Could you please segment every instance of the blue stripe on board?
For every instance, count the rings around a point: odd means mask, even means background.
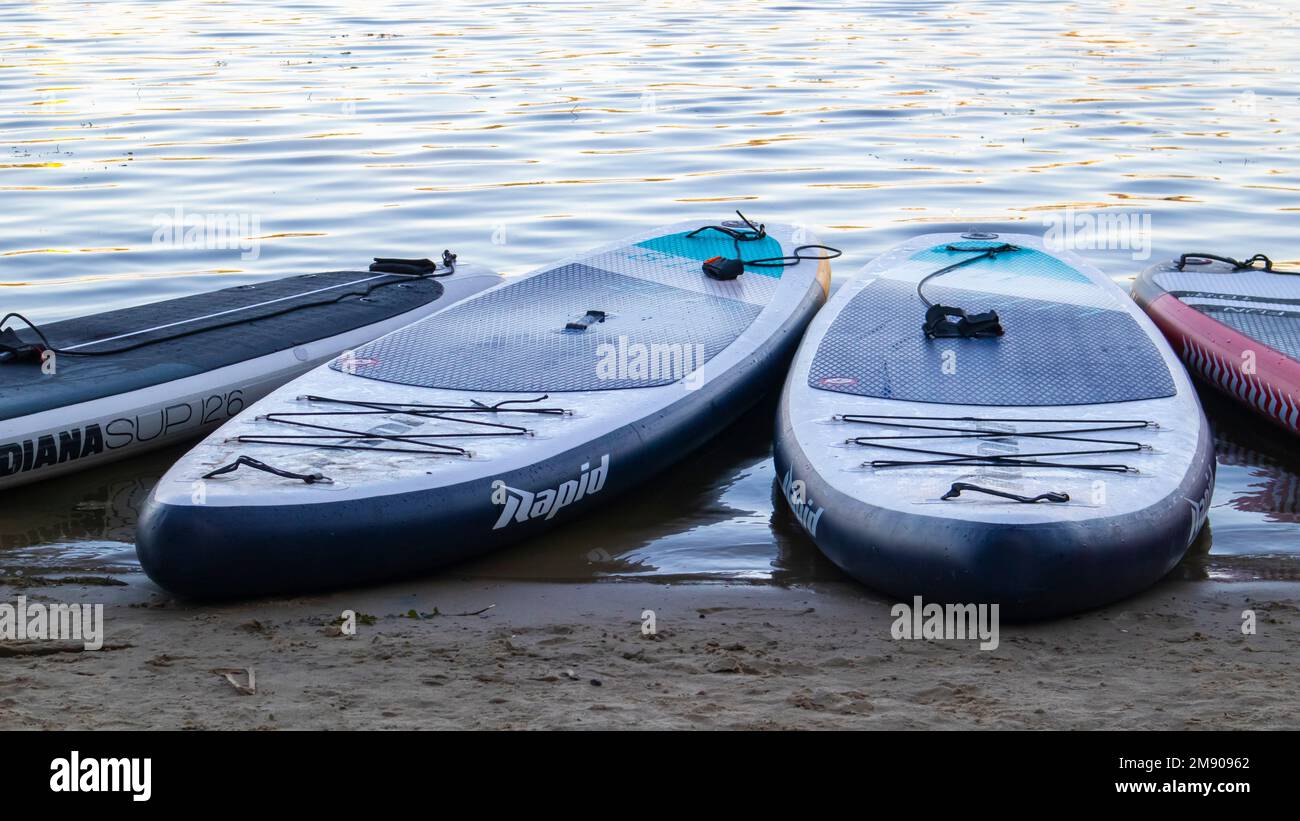
[[[999,256],[993,261],[975,262],[970,270],[996,263],[1001,273],[1039,277],[1075,282],[1092,283],[1088,277],[1064,262],[1051,255],[1035,249],[1023,248],[1018,251]],[[911,257],[911,261],[933,263],[939,268],[952,263],[972,254],[946,250],[948,243],[919,252]],[[988,241],[963,241],[954,244],[963,249],[979,249],[998,246],[1003,243]]]

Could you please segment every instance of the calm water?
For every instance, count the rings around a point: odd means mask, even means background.
[[[844,251],[839,277],[913,233],[976,227],[1040,232],[1054,216],[1103,212],[1149,219],[1152,258],[1196,250],[1269,255],[1300,266],[1300,49],[1300,9],[1273,4],[1152,1],[1040,5],[1028,2],[501,4],[171,2],[6,3],[0,9],[0,307],[46,321],[293,273],[363,266],[372,255],[431,255],[446,247],[512,275],[646,226],[685,219],[715,222],[737,206],[759,220],[801,222]],[[773,501],[769,407],[765,407],[643,494],[608,512],[472,568],[474,573],[552,578],[638,575],[796,581],[835,575]],[[1211,533],[1179,571],[1198,578],[1292,578],[1300,553],[1300,464],[1292,441],[1216,402],[1209,402],[1221,449]],[[176,453],[162,455],[10,493],[0,509],[0,568],[133,567],[132,522],[145,491]],[[179,217],[216,217],[235,226],[223,247],[196,247],[164,230]],[[1147,264],[1131,246],[1081,250],[1120,281]]]

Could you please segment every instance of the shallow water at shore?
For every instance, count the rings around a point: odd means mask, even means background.
[[[1300,266],[1299,51],[1283,48],[1300,24],[1300,10],[1272,3],[1215,3],[1197,8],[1161,1],[1057,5],[1049,16],[1033,3],[713,4],[440,4],[436,21],[425,4],[387,3],[379,13],[359,4],[133,3],[4,6],[0,13],[0,279],[3,307],[46,321],[300,272],[363,266],[372,255],[432,255],[446,247],[512,275],[653,224],[688,219],[714,223],[738,206],[759,220],[802,222],[847,253],[835,266],[840,279],[889,246],[915,233],[984,227],[1037,233],[1064,215],[1116,213],[1149,225],[1149,246],[1078,250],[1121,282],[1153,260],[1192,250],[1268,254]],[[764,407],[641,492],[558,532],[457,571],[484,577],[543,579],[729,579],[793,584],[838,577],[773,500],[770,407]],[[1176,574],[1205,580],[1294,579],[1300,557],[1300,466],[1292,439],[1210,397],[1220,462],[1210,530]],[[0,513],[0,575],[107,571],[138,578],[131,541],[136,511],[175,450],[6,494]],[[154,240],[179,215],[234,216],[237,248],[198,248]]]
[[[804,535],[779,496],[771,456],[773,403],[768,399],[715,441],[639,489],[568,525],[497,554],[445,571],[447,575],[472,579],[571,582],[639,580],[661,583],[719,581],[800,586],[845,578]],[[136,517],[153,483],[181,452],[175,449],[72,476],[10,491],[7,509],[23,513],[0,520],[0,581],[21,582],[22,577],[92,577],[149,585],[139,570],[132,542]],[[1278,447],[1280,435],[1212,396],[1205,396],[1215,420],[1218,473],[1209,526],[1169,578],[1220,582],[1300,581],[1300,464]]]

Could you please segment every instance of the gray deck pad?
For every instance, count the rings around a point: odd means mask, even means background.
[[[357,375],[386,382],[422,387],[497,392],[559,392],[651,387],[673,383],[712,358],[739,336],[761,312],[761,306],[693,291],[576,263],[542,272],[455,306],[360,348],[346,364],[335,362],[334,369],[352,368]],[[585,331],[565,331],[567,323],[580,321],[590,311],[605,311],[605,322],[592,322]]]
[[[1210,305],[1187,303],[1194,309],[1237,331],[1294,359],[1300,360],[1300,313],[1259,307]]]
[[[1300,277],[1283,273],[1272,273],[1258,269],[1237,270],[1225,263],[1214,261],[1202,266],[1189,266],[1187,270],[1161,270],[1152,275],[1153,281],[1183,303],[1225,325],[1294,359],[1300,359]]]
[[[1153,342],[1129,314],[1119,311],[927,285],[926,296],[937,304],[961,307],[972,313],[996,309],[1006,332],[1003,337],[987,339],[927,339],[922,332],[925,309],[917,296],[915,284],[882,278],[864,288],[844,308],[825,334],[810,369],[809,383],[813,388],[876,398],[947,404],[994,406],[1072,405],[1131,401],[1172,396],[1175,392],[1172,377]]]

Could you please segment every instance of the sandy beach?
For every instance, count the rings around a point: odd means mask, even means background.
[[[1293,583],[1165,582],[1142,596],[1099,611],[1047,623],[1001,626],[999,648],[982,652],[974,641],[902,641],[891,638],[890,603],[844,581],[795,588],[761,584],[548,583],[467,579],[446,575],[416,583],[320,596],[213,606],[181,604],[146,584],[3,587],[3,600],[105,602],[105,649],[85,652],[78,644],[0,643],[0,729],[454,729],[681,729],[911,728],[1216,729],[1295,728],[1297,676],[1292,654],[1300,633]],[[342,635],[336,620],[349,608],[359,614],[355,635]],[[1257,634],[1243,636],[1241,613],[1249,607],[1257,613]],[[247,677],[213,671],[252,668],[255,692],[239,692]],[[656,633],[645,636],[642,627],[645,610],[654,610]]]

